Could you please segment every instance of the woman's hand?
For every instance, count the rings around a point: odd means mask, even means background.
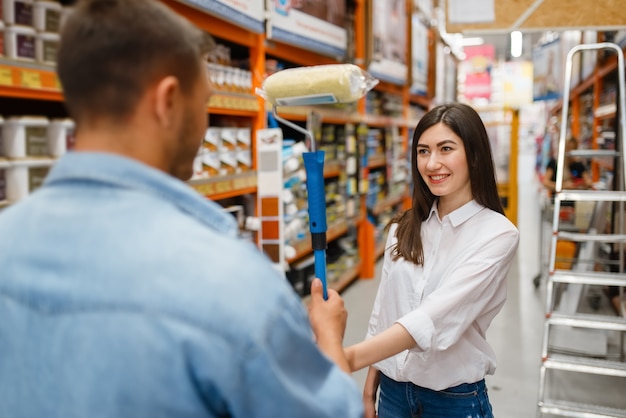
[[[365,399],[363,400],[364,404],[364,418],[378,418],[378,416],[376,410],[376,403],[375,399]]]
[[[376,410],[376,395],[378,390],[380,379],[379,371],[371,366],[368,370],[368,372],[364,386],[363,393],[363,400],[365,415],[364,413],[364,418],[377,418],[378,416]]]

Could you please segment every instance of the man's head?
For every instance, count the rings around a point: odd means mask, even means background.
[[[163,132],[170,132],[173,140],[168,144],[172,167],[160,167],[180,178],[189,177],[193,158],[201,137],[201,128],[206,129],[206,103],[209,95],[203,58],[213,46],[211,38],[156,0],[79,0],[73,13],[66,22],[62,31],[57,66],[68,111],[75,120],[80,132],[81,126],[92,126],[103,122],[123,126],[131,122],[149,94],[153,96],[148,103],[155,108],[142,112],[147,115],[154,113],[154,122],[166,125]],[[178,165],[186,166],[188,161],[190,168],[173,166]]]

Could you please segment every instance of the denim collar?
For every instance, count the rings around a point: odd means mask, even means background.
[[[220,205],[207,199],[195,191],[187,184],[161,171],[133,159],[114,154],[90,152],[69,152],[56,162],[45,181],[44,186],[76,181],[90,181],[129,189],[133,189],[154,195],[169,202],[207,226],[219,232],[236,236],[237,226],[234,218],[225,212]]]

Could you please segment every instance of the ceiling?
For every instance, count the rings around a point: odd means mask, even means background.
[[[613,30],[626,27],[626,8],[623,0],[487,0],[473,1],[471,10],[480,16],[483,10],[475,10],[481,3],[485,4],[483,16],[488,16],[490,11],[489,4],[493,5],[494,21],[484,22],[471,22],[451,21],[450,16],[454,16],[454,9],[450,14],[450,7],[467,7],[470,2],[463,4],[465,0],[447,0],[446,11],[446,29],[448,33],[462,33],[466,34],[485,33],[507,33],[517,29],[523,32],[541,32],[551,30],[565,30],[572,29],[579,30],[585,28],[599,30]]]
[[[495,48],[496,58],[504,60],[508,60],[512,59],[510,53],[510,36],[507,32],[506,34],[489,34],[471,35],[474,36],[478,36],[483,39],[485,44],[492,44]],[[517,59],[522,60],[532,60],[532,49],[540,40],[542,36],[542,33],[527,33],[523,35],[523,40],[522,55]]]
[[[523,41],[522,56],[518,59],[531,59],[532,49],[542,38],[546,32],[561,32],[567,30],[626,30],[626,9],[624,0],[491,0],[471,1],[471,6],[477,15],[488,15],[488,7],[484,11],[474,9],[482,3],[487,5],[492,4],[495,20],[488,22],[465,22],[451,21],[450,8],[456,4],[462,7],[468,7],[470,3],[466,0],[439,0],[440,5],[445,1],[446,19],[445,29],[449,34],[460,33],[465,37],[483,37],[485,44],[494,44],[497,58],[510,59],[510,32],[517,30],[523,32]]]

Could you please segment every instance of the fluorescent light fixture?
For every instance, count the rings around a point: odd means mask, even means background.
[[[515,58],[521,57],[522,53],[522,44],[523,36],[521,32],[519,31],[513,31],[510,36],[511,44],[511,56]]]
[[[483,45],[485,40],[481,37],[469,37],[467,38],[463,37],[460,42],[462,46],[474,46]]]

